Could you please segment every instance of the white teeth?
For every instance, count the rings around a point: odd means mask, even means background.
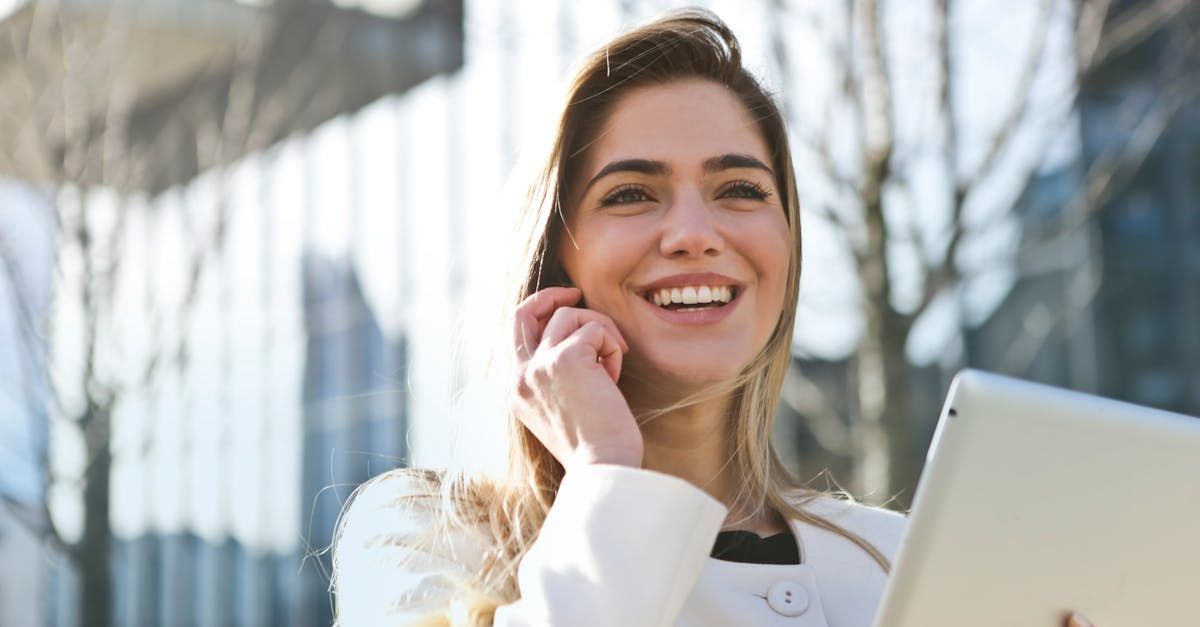
[[[720,303],[729,303],[733,297],[731,286],[688,286],[680,288],[664,288],[651,293],[648,298],[657,305],[666,306],[672,304],[703,304],[715,302]]]

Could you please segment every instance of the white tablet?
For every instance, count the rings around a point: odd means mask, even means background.
[[[899,551],[875,623],[876,627],[1001,626],[1061,626],[1067,610],[1078,610],[1099,627],[1194,627],[1200,625],[1200,419],[1169,413],[967,369],[953,380],[916,493],[906,537]]]

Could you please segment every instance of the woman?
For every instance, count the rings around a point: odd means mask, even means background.
[[[406,469],[388,473],[363,485],[343,515],[334,561],[339,623],[347,627],[379,624],[474,625],[756,625],[788,617],[793,625],[870,625],[906,521],[902,515],[813,492],[789,475],[771,446],[772,419],[789,359],[802,253],[796,187],[783,119],[765,89],[742,67],[737,40],[721,21],[707,12],[687,11],[670,15],[616,38],[588,59],[572,84],[547,166],[533,189],[520,225],[521,253],[514,293],[509,471],[503,483]]]

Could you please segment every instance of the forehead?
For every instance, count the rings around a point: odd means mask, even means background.
[[[587,151],[584,170],[590,175],[608,163],[618,159],[639,158],[659,160],[679,169],[698,168],[707,158],[730,153],[747,154],[758,158],[765,163],[770,163],[768,149],[755,120],[733,92],[718,83],[701,79],[689,79],[658,85],[636,88],[619,98],[604,123],[600,134]]]

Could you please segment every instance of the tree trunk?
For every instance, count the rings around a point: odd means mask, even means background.
[[[874,503],[883,498],[890,484],[891,446],[889,442],[889,434],[884,422],[888,402],[880,317],[876,307],[871,304],[866,309],[867,322],[865,332],[855,357],[855,383],[858,405],[858,418],[856,422],[856,440],[860,449],[855,480],[855,490],[859,496]]]
[[[917,422],[913,412],[908,373],[909,367],[905,353],[906,328],[901,316],[874,303],[867,307],[867,328],[854,360],[859,411],[858,439],[861,454],[855,486],[860,495],[873,503],[890,500],[900,490],[904,490],[899,503],[907,507],[911,502],[912,490],[920,471],[920,457],[911,450],[911,437]]]
[[[108,439],[109,409],[92,405],[84,421],[87,444],[92,452],[90,463],[86,471],[83,497],[85,517],[83,534],[73,551],[73,560],[79,574],[79,596],[80,624],[89,627],[108,627],[113,623],[111,600],[113,595],[110,559],[111,552],[110,501],[109,495],[111,458]]]
[[[881,341],[883,352],[885,397],[887,401],[884,425],[889,434],[889,481],[885,498],[890,499],[897,496],[896,507],[906,508],[911,504],[914,488],[925,456],[913,448],[913,437],[922,421],[913,404],[912,389],[917,382],[912,379],[912,365],[908,362],[905,349],[908,333],[908,328],[903,317],[889,309],[885,310]]]

